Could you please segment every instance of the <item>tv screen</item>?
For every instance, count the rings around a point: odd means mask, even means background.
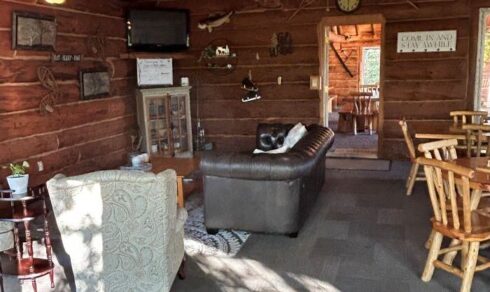
[[[188,24],[189,14],[188,10],[130,10],[128,17],[128,47],[133,50],[148,51],[153,51],[172,52],[185,50],[189,48],[189,28]]]

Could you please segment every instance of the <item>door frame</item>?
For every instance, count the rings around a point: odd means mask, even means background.
[[[372,23],[380,23],[381,25],[380,79],[380,98],[378,122],[378,147],[377,156],[379,157],[382,152],[383,144],[384,105],[384,80],[385,52],[386,47],[385,43],[386,19],[382,14],[368,14],[364,15],[327,16],[323,18],[317,26],[317,30],[319,45],[319,53],[320,65],[319,74],[321,82],[321,85],[319,93],[320,101],[321,125],[328,126],[328,105],[329,95],[328,91],[329,79],[328,81],[329,71],[328,65],[329,59],[329,42],[328,35],[331,26],[340,25],[350,25]]]
[[[490,16],[490,8],[479,8],[478,32],[477,55],[476,60],[475,67],[476,65],[475,72],[475,80],[473,96],[473,110],[480,110],[480,104],[481,80],[482,76],[484,52],[485,44],[484,45],[485,39],[485,35],[484,35],[486,24],[486,18]]]

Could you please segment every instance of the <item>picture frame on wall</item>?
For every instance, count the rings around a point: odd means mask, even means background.
[[[84,70],[80,71],[80,92],[82,100],[87,100],[101,98],[106,97],[110,95],[110,81],[111,79],[109,71],[106,69],[91,69],[89,70]]]
[[[45,15],[36,13],[19,11],[14,11],[12,17],[12,50],[28,50],[51,51],[55,51],[57,30],[56,23],[56,17],[49,15]]]

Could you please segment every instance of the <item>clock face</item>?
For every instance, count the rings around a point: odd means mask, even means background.
[[[362,0],[336,0],[337,7],[342,11],[348,13],[350,13],[356,10],[360,5],[360,1]]]

